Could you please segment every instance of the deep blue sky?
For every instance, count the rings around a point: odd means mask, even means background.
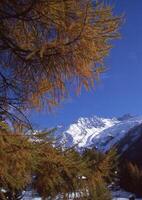
[[[31,117],[32,122],[39,128],[46,128],[60,124],[64,124],[67,125],[78,119],[80,116],[85,117],[95,115],[107,117],[120,116],[126,113],[137,115],[142,115],[142,0],[112,0],[114,6],[115,13],[125,13],[125,22],[121,28],[122,38],[114,42],[114,46],[111,51],[109,56],[106,60],[108,71],[101,77],[99,82],[96,87],[95,91],[87,92],[83,90],[80,96],[73,96],[68,99],[57,108],[53,110],[53,113],[38,113],[32,112]]]

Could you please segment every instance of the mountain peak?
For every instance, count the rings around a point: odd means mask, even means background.
[[[60,135],[60,142],[65,144],[66,147],[70,147],[75,145],[78,144],[78,148],[84,147],[82,148],[91,147],[96,147],[100,150],[105,152],[106,151],[107,151],[125,136],[128,132],[130,130],[136,126],[140,124],[142,124],[142,116],[135,116],[135,117],[129,114],[126,114],[119,118],[104,118],[96,116],[88,117],[80,117],[77,121],[70,125],[67,129],[62,131]]]
[[[87,128],[91,128],[92,126],[97,128],[98,127],[104,127],[105,125],[102,118],[95,116],[91,117],[86,118],[88,117],[83,117],[79,118],[77,123],[79,124],[77,125],[84,126]]]
[[[126,114],[125,114],[117,119],[120,121],[128,120],[135,117],[129,113],[128,113]]]

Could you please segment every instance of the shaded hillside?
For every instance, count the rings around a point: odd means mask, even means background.
[[[142,166],[142,124],[139,125],[131,129],[119,143],[117,146],[118,150],[118,152],[121,156],[121,159],[124,160],[128,160],[132,162],[137,164],[138,165]]]

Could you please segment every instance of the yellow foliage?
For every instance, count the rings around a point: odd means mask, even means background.
[[[56,1],[58,0],[44,1],[40,0],[36,1],[13,1],[9,0],[0,2],[0,7],[3,8],[0,14],[1,21],[0,24],[0,40],[1,46],[4,46],[0,54],[6,56],[1,56],[1,63],[0,67],[3,71],[5,65],[10,73],[0,74],[3,78],[0,85],[7,84],[6,93],[2,93],[4,101],[9,105],[9,101],[13,104],[10,99],[11,92],[19,104],[23,104],[27,108],[28,106],[39,107],[46,105],[52,107],[50,102],[57,102],[52,105],[59,103],[62,98],[66,97],[69,89],[67,84],[70,80],[71,84],[78,80],[78,83],[74,89],[77,91],[84,85],[87,90],[92,86],[92,82],[98,79],[99,74],[103,72],[102,67],[105,56],[107,56],[111,47],[110,40],[119,37],[118,30],[121,20],[121,18],[113,15],[111,7],[100,3],[95,3],[91,0],[76,0]],[[11,7],[11,9],[7,9],[7,7]]]

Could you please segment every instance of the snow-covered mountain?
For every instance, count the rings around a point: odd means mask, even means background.
[[[58,132],[58,136],[60,143],[64,144],[64,146],[69,147],[76,145],[80,148],[91,148],[95,147],[104,152],[108,151],[111,147],[116,145],[127,135],[130,130],[142,124],[142,116],[132,116],[128,114],[118,118],[104,118],[95,116],[88,118],[82,118],[84,117],[79,118],[76,122],[70,125],[67,129],[63,131],[64,130]],[[126,150],[127,146],[125,145]]]

